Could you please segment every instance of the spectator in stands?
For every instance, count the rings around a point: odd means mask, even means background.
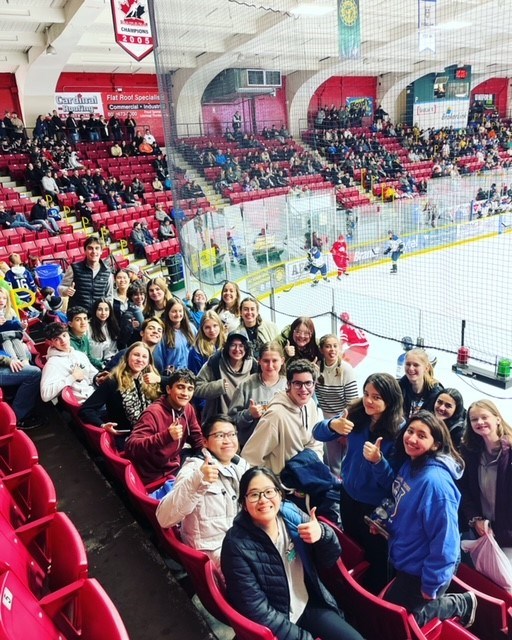
[[[205,311],[201,319],[193,345],[189,352],[188,361],[188,367],[193,373],[197,375],[202,367],[213,354],[223,348],[226,337],[224,327],[219,317],[216,312],[210,309]]]
[[[195,180],[191,180],[191,181],[184,184],[182,188],[182,198],[187,199],[191,199],[204,197],[204,193],[200,186],[195,183]]]
[[[84,242],[85,260],[76,262],[69,266],[59,287],[59,295],[70,297],[69,304],[85,307],[88,311],[92,306],[92,302],[99,298],[105,298],[111,303],[113,299],[113,276],[105,262],[101,260],[102,247],[97,236],[91,235]]]
[[[111,139],[117,142],[122,140],[122,133],[121,122],[115,113],[109,118],[108,124],[108,128],[110,135]]]
[[[406,419],[411,417],[421,409],[433,406],[433,400],[444,387],[435,379],[433,367],[425,350],[420,348],[415,348],[407,352],[405,362],[405,375],[400,379],[399,383],[404,399],[404,415]]]
[[[159,481],[164,482],[177,474],[181,465],[181,457],[183,446],[190,443],[192,455],[200,453],[204,442],[194,410],[190,403],[195,390],[195,376],[185,368],[174,372],[167,381],[165,397],[156,400],[144,411],[127,439],[125,448],[127,457],[134,463],[145,485]]]
[[[284,353],[280,344],[276,341],[268,341],[261,346],[258,362],[259,372],[251,375],[237,387],[230,405],[229,414],[235,422],[239,432],[240,446],[243,447],[253,432],[273,397],[279,392],[284,391],[287,383],[284,374]]]
[[[233,331],[238,327],[240,320],[240,304],[241,296],[240,289],[237,283],[228,281],[223,286],[221,292],[221,300],[215,310],[221,319],[227,332]]]
[[[317,376],[317,369],[311,362],[304,360],[297,360],[286,367],[287,390],[277,393],[270,401],[266,410],[260,418],[254,431],[243,448],[242,454],[251,466],[264,465],[279,476],[287,461],[306,448],[312,449],[322,461],[323,457],[323,445],[314,438],[312,432],[321,415],[313,398]]]
[[[462,515],[463,529],[472,533],[471,537],[479,538],[487,534],[493,536],[510,561],[512,556],[512,511],[509,498],[512,481],[512,428],[492,401],[483,399],[472,403],[469,408],[461,451],[465,464],[465,469],[460,485],[462,496]]]
[[[108,301],[100,298],[93,303],[89,325],[89,340],[92,357],[102,363],[102,369],[106,362],[110,360],[118,351],[117,343],[120,331],[118,323],[113,310],[112,304]]]
[[[459,451],[467,417],[463,398],[460,392],[454,388],[443,388],[433,400],[433,407],[427,406],[424,408],[433,412],[436,417],[444,423],[450,434],[454,447]]]
[[[164,351],[162,342],[163,332],[163,323],[157,318],[147,318],[142,323],[137,331],[132,325],[132,333],[127,334],[130,338],[127,342],[129,345],[140,340],[148,347],[152,354],[153,360],[153,364],[161,376],[164,372]],[[118,364],[125,353],[126,349],[122,349],[107,363],[105,368],[110,371]]]
[[[202,424],[205,447],[199,455],[187,458],[177,475],[173,490],[162,499],[157,509],[156,516],[162,528],[169,528],[181,523],[180,534],[184,543],[207,554],[212,561],[219,567],[221,546],[226,532],[231,526],[238,509],[238,496],[240,479],[249,466],[237,453],[238,445],[236,426],[227,415],[217,414]]]
[[[114,313],[119,324],[122,314],[127,310],[129,301],[128,294],[128,290],[131,280],[130,275],[126,269],[120,269],[115,273],[114,284],[113,305]]]
[[[134,254],[137,259],[142,259],[146,258],[145,248],[147,244],[142,228],[140,221],[135,221],[133,224],[133,228],[130,235],[130,240],[132,244]]]
[[[83,195],[79,195],[78,200],[75,204],[74,209],[77,220],[81,221],[85,219],[91,221],[91,217],[93,213],[92,209],[88,206]]]
[[[148,222],[144,221],[142,222],[141,223],[141,228],[146,244],[146,245],[150,245],[155,244],[156,240],[148,226]]]
[[[126,139],[130,142],[134,140],[136,127],[136,122],[129,111],[125,120],[124,119],[124,124],[126,135]]]
[[[155,204],[155,217],[157,221],[161,223],[165,221],[167,218],[170,222],[171,220],[170,216],[167,213],[165,209],[165,205],[164,204],[160,202]]]
[[[319,406],[322,410],[324,418],[330,419],[343,413],[350,403],[358,397],[357,380],[352,366],[343,360],[339,338],[332,334],[326,334],[320,339],[319,344],[321,355],[321,360],[319,364],[319,374],[315,390]],[[341,477],[341,463],[346,443],[339,439],[326,442],[324,446],[325,460],[335,477]]]
[[[195,339],[196,329],[190,320],[184,304],[180,299],[173,297],[166,304],[164,313],[162,317],[164,324],[164,336],[163,340],[165,355],[165,369],[169,372],[173,370],[187,367],[189,352]]]
[[[21,256],[17,253],[12,253],[9,257],[9,261],[10,269],[4,274],[4,280],[10,283],[13,289],[23,289],[28,290],[35,294],[37,293],[37,287],[30,271],[22,264]],[[23,302],[30,303],[32,299],[31,294],[18,291],[17,295]]]
[[[321,354],[316,341],[315,327],[313,322],[310,317],[300,316],[294,320],[290,326],[286,327],[281,333],[278,339],[284,349],[285,357],[287,365],[292,361],[298,359],[305,359],[315,363],[320,361]]]
[[[22,358],[10,356],[0,348],[0,387],[10,392],[12,387],[15,387],[13,396],[10,402],[17,419],[17,427],[24,430],[32,429],[44,425],[46,421],[44,417],[34,412],[40,397],[41,370],[30,363],[30,355],[27,350],[26,357]]]
[[[41,397],[44,402],[56,400],[66,385],[71,387],[78,401],[82,402],[94,392],[93,382],[94,378],[98,372],[89,361],[86,355],[76,350],[71,346],[68,328],[65,324],[55,322],[48,325],[45,330],[46,339],[49,345],[46,362],[42,372],[41,383]]]
[[[47,170],[41,181],[41,185],[43,193],[43,195],[50,196],[54,203],[59,206],[58,196],[60,192],[59,188],[51,170]]]
[[[237,327],[236,332],[246,336],[248,340],[253,354],[255,358],[259,358],[260,349],[264,343],[267,343],[277,338],[279,331],[277,327],[274,323],[263,320],[260,314],[259,302],[255,299],[251,297],[245,297],[240,304],[240,325]]]
[[[146,300],[144,311],[144,317],[156,317],[160,318],[163,314],[167,303],[172,297],[172,293],[170,291],[164,278],[160,277],[156,277],[148,281],[147,285]]]
[[[40,225],[48,231],[52,235],[59,235],[60,231],[60,228],[56,220],[48,215],[48,205],[45,199],[41,197],[37,201],[33,206],[30,213],[30,221],[35,225]]]
[[[67,312],[68,328],[71,346],[75,349],[85,354],[93,366],[100,371],[103,367],[103,363],[99,358],[95,358],[92,352],[89,336],[89,320],[87,311],[84,307],[75,306],[70,308]]]
[[[65,127],[68,139],[71,144],[77,144],[80,139],[80,135],[78,129],[78,124],[76,120],[72,111],[69,111],[65,123]]]
[[[176,238],[176,234],[171,222],[170,218],[166,218],[168,219],[163,220],[160,225],[158,231],[158,236],[161,241],[172,239]]]
[[[120,157],[124,156],[123,155],[123,150],[119,143],[115,142],[110,149],[110,153],[113,158]]]
[[[244,616],[270,629],[277,639],[321,638],[325,640],[363,640],[361,635],[346,622],[332,595],[324,586],[318,575],[318,569],[334,566],[341,553],[340,545],[331,527],[317,521],[314,508],[309,516],[285,499],[284,490],[276,476],[266,468],[255,468],[247,471],[241,479],[239,491],[240,512],[236,517],[232,527],[227,533],[221,550],[221,566],[225,579],[231,605]],[[290,606],[290,593],[295,593],[293,611]]]
[[[234,332],[228,335],[223,350],[213,354],[199,372],[197,380],[195,397],[205,400],[202,417],[204,419],[216,413],[227,413],[236,388],[253,373],[257,371],[257,363],[251,354],[250,347],[246,337]]]
[[[119,437],[117,441],[118,448],[124,446],[125,434],[130,433],[146,408],[154,401],[161,397],[160,383],[149,383],[145,382],[145,376],[151,373],[158,378],[157,372],[154,367],[150,349],[142,342],[135,342],[126,350],[117,366],[113,369],[102,383],[84,403],[80,411],[80,418],[85,422],[101,427]]]
[[[184,302],[191,320],[195,327],[198,329],[205,311],[207,301],[207,297],[204,291],[200,289],[197,289],[191,294],[187,292]]]
[[[116,299],[114,299],[114,311],[120,327],[119,345],[124,348],[133,342],[140,339],[140,329],[144,319],[143,313],[146,294],[146,290],[144,284],[137,280],[130,283],[127,289],[127,303],[126,308],[121,313],[121,307],[116,305]]]
[[[403,421],[401,391],[395,378],[388,373],[374,373],[367,378],[363,387],[363,397],[349,405],[348,411],[317,423],[313,430],[314,437],[323,442],[339,441],[342,437],[346,443],[344,457],[338,461],[343,479],[341,494],[341,510],[344,528],[351,537],[361,545],[370,561],[368,583],[372,592],[378,592],[387,582],[387,548],[383,537],[372,535],[364,521],[364,516],[369,516],[373,511],[389,494],[396,470],[392,466],[395,442]]]
[[[31,225],[27,220],[24,214],[20,212],[17,212],[13,209],[7,211],[5,208],[5,203],[0,200],[0,225],[4,228],[25,228],[31,231],[38,231],[42,229],[42,225],[40,224]]]

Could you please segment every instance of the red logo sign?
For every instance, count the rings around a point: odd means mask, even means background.
[[[141,60],[153,51],[154,46],[149,17],[148,4],[148,0],[111,0],[115,39],[116,43],[118,44],[137,61]]]

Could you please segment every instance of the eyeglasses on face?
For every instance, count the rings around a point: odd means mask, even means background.
[[[277,496],[278,492],[276,488],[269,488],[263,491],[252,491],[244,495],[249,503],[255,503],[259,502],[262,496],[267,500],[271,500]]]
[[[231,440],[235,440],[237,437],[237,431],[231,431],[229,432],[216,432],[209,435],[208,437],[220,441]]]
[[[312,334],[310,332],[306,331],[301,331],[295,330],[294,332],[294,336],[299,337],[310,338]]]
[[[291,382],[291,384],[294,388],[298,390],[302,388],[303,387],[307,389],[312,389],[314,386],[315,382],[313,380],[303,381],[299,381],[295,380]]]

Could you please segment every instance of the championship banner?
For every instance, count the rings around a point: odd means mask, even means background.
[[[361,27],[359,7],[359,0],[337,0],[338,8],[339,55],[343,59],[356,59],[360,57],[361,49]]]
[[[154,45],[149,17],[148,4],[148,0],[111,0],[115,40],[117,44],[136,60],[140,61],[153,51]]]
[[[435,54],[436,50],[436,38],[435,34],[436,18],[436,0],[418,0],[418,23],[419,45],[419,52],[429,51]]]

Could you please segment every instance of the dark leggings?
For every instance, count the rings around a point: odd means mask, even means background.
[[[297,626],[309,632],[315,638],[321,638],[321,640],[364,640],[362,636],[338,613],[331,609],[318,607],[309,603],[297,622]]]

